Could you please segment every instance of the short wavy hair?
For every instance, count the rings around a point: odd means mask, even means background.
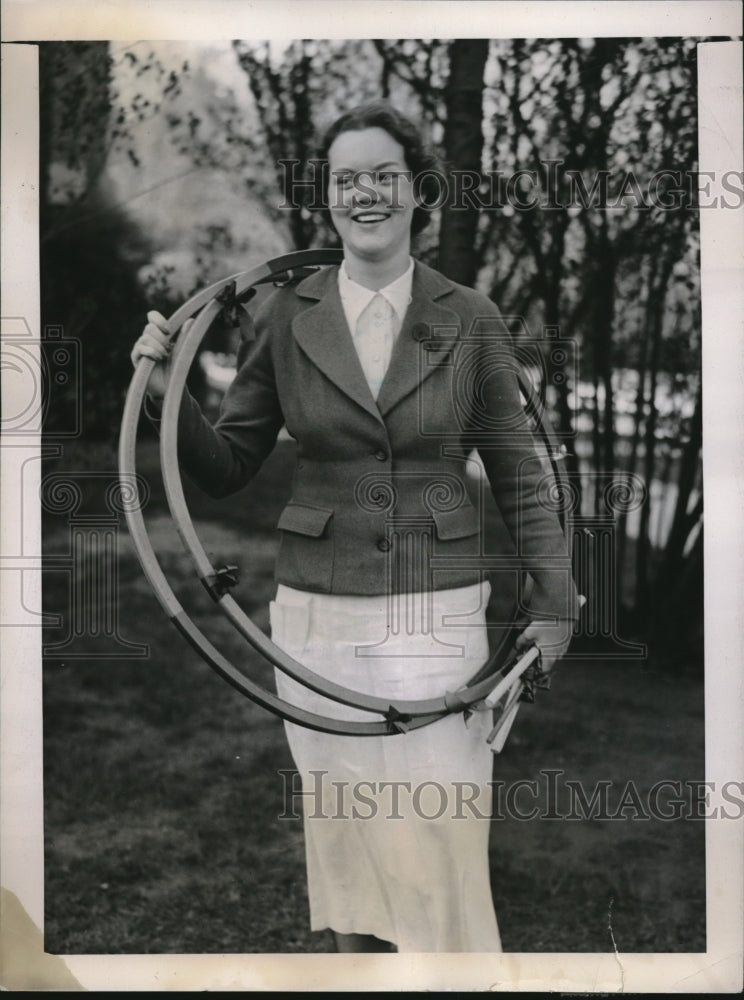
[[[412,216],[411,235],[416,237],[429,223],[432,212],[441,194],[440,178],[442,174],[442,164],[432,147],[427,143],[417,125],[386,100],[380,99],[361,104],[344,113],[329,126],[318,143],[315,158],[323,163],[321,175],[321,202],[326,220],[331,216],[328,210],[328,172],[326,168],[330,148],[335,139],[342,133],[378,127],[382,129],[398,142],[404,150],[406,165],[411,172],[416,184],[417,204]]]

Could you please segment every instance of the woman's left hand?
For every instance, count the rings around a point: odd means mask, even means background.
[[[557,622],[535,621],[531,622],[518,637],[514,646],[521,651],[535,644],[540,650],[541,654],[539,663],[541,672],[546,675],[567,652],[572,636],[574,621],[561,619]]]

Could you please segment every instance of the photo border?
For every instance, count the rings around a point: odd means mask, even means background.
[[[449,989],[586,992],[735,992],[741,989],[744,927],[744,825],[741,820],[706,820],[707,952],[691,954],[566,953],[475,955],[44,955],[43,950],[43,845],[41,628],[37,625],[0,628],[2,667],[0,806],[0,856],[3,885],[3,987],[12,989],[189,990]],[[730,0],[577,3],[408,0],[323,0],[276,5],[269,2],[172,3],[162,0],[107,4],[5,0],[3,15],[2,235],[3,338],[25,336],[29,351],[39,351],[38,240],[38,105],[37,50],[30,40],[165,40],[254,38],[460,37],[466,24],[468,37],[735,36],[740,32],[741,4]],[[744,774],[743,616],[744,570],[741,493],[744,474],[742,373],[744,366],[744,235],[740,211],[710,207],[700,212],[704,403],[706,780],[716,789]],[[742,43],[712,42],[699,46],[699,170],[742,170]],[[41,607],[40,511],[33,504],[24,509],[18,485],[21,465],[40,473],[40,442],[3,437],[1,450],[2,484],[0,587],[17,589],[19,572],[28,607]],[[3,367],[3,417],[15,413],[17,387]],[[722,804],[712,792],[710,806]]]

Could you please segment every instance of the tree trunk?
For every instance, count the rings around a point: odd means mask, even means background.
[[[596,286],[595,319],[595,327],[594,334],[597,371],[604,389],[601,448],[602,456],[601,467],[608,476],[614,472],[614,396],[612,381],[612,338],[614,318],[615,283],[616,260],[614,248],[609,241],[605,219],[599,234],[598,261],[599,269]]]
[[[483,113],[483,79],[489,44],[487,39],[455,40],[449,47],[450,71],[445,90],[446,120],[444,135],[444,148],[447,161],[448,196],[442,210],[438,265],[440,271],[453,280],[473,287],[477,274],[475,249],[479,210],[465,194],[461,205],[453,204],[455,192],[455,172],[466,171],[480,174],[483,149],[482,119]]]
[[[635,400],[633,435],[631,441],[628,469],[630,477],[637,473],[641,438],[644,413],[644,404],[649,356],[647,331],[651,328],[652,305],[654,297],[654,282],[658,267],[658,257],[651,254],[648,279],[646,284],[645,307],[645,323],[640,332],[641,338],[641,352],[638,364],[638,381]],[[627,548],[627,528],[628,514],[624,510],[617,518],[617,579],[622,582]]]
[[[701,510],[695,509],[692,513],[688,513],[690,497],[695,484],[698,472],[700,451],[702,443],[702,382],[698,389],[695,408],[690,429],[690,437],[683,450],[678,485],[678,494],[671,529],[665,546],[661,568],[655,582],[654,591],[660,595],[666,593],[677,576],[684,561],[683,553],[687,540]]]
[[[657,412],[655,399],[658,380],[667,283],[672,269],[671,255],[665,262],[662,275],[654,294],[654,304],[651,331],[651,345],[649,367],[649,386],[646,401],[647,412],[644,439],[644,453],[643,476],[648,492],[647,499],[641,509],[638,543],[638,551],[636,581],[636,609],[645,621],[649,615],[649,566],[651,545],[649,536],[650,516],[650,500],[655,469]]]
[[[556,392],[556,406],[559,433],[566,442],[567,451],[566,460],[566,468],[581,496],[581,479],[579,475],[579,460],[576,450],[576,440],[570,441],[574,431],[574,427],[569,397],[572,388],[569,383],[568,374],[572,369],[572,346],[562,345],[557,349],[552,349],[550,340],[544,339],[547,381],[553,384]],[[564,240],[560,240],[560,250],[555,268],[550,271],[556,278],[547,284],[544,295],[545,315],[545,326],[558,331],[560,339],[564,342],[567,338],[560,325],[560,306],[559,302],[562,258]],[[577,383],[573,388],[574,396],[578,399],[579,387]]]
[[[599,405],[599,370],[595,350],[593,359],[592,376],[593,395],[592,404],[592,442],[593,466],[597,476],[594,481],[594,496],[593,500],[595,516],[599,516],[601,512],[600,491],[598,485],[598,476],[602,468],[601,441],[601,425]]]

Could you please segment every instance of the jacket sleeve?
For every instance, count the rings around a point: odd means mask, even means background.
[[[272,313],[270,300],[257,312],[255,338],[250,331],[242,336],[238,351],[236,376],[223,397],[218,420],[213,425],[207,420],[198,404],[186,389],[179,414],[178,435],[179,463],[187,476],[210,496],[221,498],[239,490],[248,483],[271,452],[284,421],[277,393],[271,347],[272,329]],[[155,427],[159,430],[160,418],[159,406],[149,399],[145,411]]]
[[[576,589],[572,576],[571,559],[557,514],[551,509],[545,480],[546,470],[537,449],[522,402],[516,375],[516,360],[508,331],[500,316],[489,302],[491,315],[484,317],[474,344],[465,343],[461,363],[471,370],[461,372],[457,385],[474,387],[466,445],[476,447],[483,463],[492,493],[524,569],[528,571],[534,584],[527,611],[532,618],[577,619],[579,609]]]

